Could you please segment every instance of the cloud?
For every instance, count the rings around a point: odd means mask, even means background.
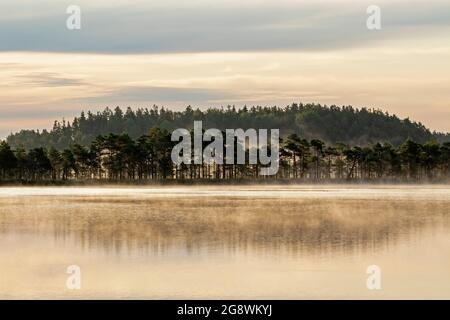
[[[89,85],[84,80],[80,79],[70,78],[64,77],[56,73],[50,72],[35,72],[26,74],[20,75],[15,77],[19,79],[22,84],[27,86],[44,87],[63,87],[72,86]]]
[[[79,103],[86,104],[86,103],[93,104],[113,105],[123,103],[144,103],[148,104],[169,103],[181,103],[184,105],[200,103],[206,103],[224,99],[233,99],[235,96],[229,92],[218,90],[202,88],[178,88],[174,87],[128,86],[110,90],[106,93],[100,95],[80,98],[75,98],[67,102]]]
[[[20,70],[22,69],[22,65],[19,63],[0,63],[0,69],[4,71],[7,70]]]
[[[373,42],[388,39],[411,36],[413,32],[432,28],[435,33],[440,28],[450,26],[450,4],[437,0],[422,4],[418,2],[399,2],[393,3],[381,1],[383,28],[381,32],[369,32],[366,28],[366,9],[369,2],[363,1],[350,3],[339,1],[326,2],[320,1],[302,1],[279,5],[272,1],[267,5],[252,4],[239,7],[233,1],[231,6],[221,2],[216,6],[201,5],[185,7],[181,4],[169,6],[155,7],[124,5],[117,7],[90,8],[82,6],[82,29],[77,31],[68,31],[65,26],[67,15],[50,10],[47,15],[25,16],[0,22],[0,51],[29,51],[129,53],[195,52],[234,51],[289,50],[322,50],[360,46]]]

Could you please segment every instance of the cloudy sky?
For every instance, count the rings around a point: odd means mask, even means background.
[[[0,0],[0,138],[23,128],[49,128],[54,119],[70,118],[84,110],[100,110],[107,106],[143,107],[155,104],[181,110],[188,104],[203,108],[226,105],[285,105],[297,101],[380,108],[421,122],[435,130],[450,132],[450,2],[446,0],[363,0],[357,1],[335,0],[130,0]],[[381,8],[382,28],[376,31],[366,29],[367,7],[373,3]],[[81,30],[68,30],[66,8],[77,4],[81,9]]]

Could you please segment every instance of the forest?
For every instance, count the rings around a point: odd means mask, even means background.
[[[54,147],[46,148],[39,147],[27,150],[23,147],[13,148],[5,141],[0,143],[0,179],[1,183],[16,182],[68,182],[72,181],[113,182],[214,181],[265,181],[270,180],[302,182],[353,181],[369,182],[374,181],[447,181],[450,176],[450,142],[445,142],[441,144],[434,140],[421,144],[409,139],[397,147],[389,143],[377,143],[364,147],[352,146],[341,143],[330,145],[319,139],[308,140],[293,133],[281,140],[279,170],[275,176],[259,176],[259,164],[209,164],[173,165],[171,158],[171,151],[176,142],[171,142],[171,134],[168,130],[156,127],[137,139],[133,139],[127,134],[110,134],[97,136],[90,145],[72,144],[67,148],[59,150]]]
[[[188,106],[184,111],[173,111],[155,106],[151,108],[142,108],[135,110],[128,108],[124,111],[118,107],[113,110],[107,108],[96,113],[91,112],[83,113],[72,121],[55,121],[52,130],[24,130],[10,135],[7,139],[8,144],[13,148],[22,148],[29,150],[36,148],[54,148],[61,151],[77,144],[87,147],[100,135],[105,136],[109,134],[121,135],[126,134],[135,140],[148,133],[153,128],[160,128],[172,131],[178,128],[192,128],[194,120],[202,120],[204,128],[231,129],[280,129],[280,135],[284,138],[291,134],[296,134],[307,140],[319,139],[329,144],[343,143],[349,145],[367,146],[379,142],[388,142],[397,147],[409,139],[422,144],[434,139],[441,143],[450,141],[450,136],[447,134],[432,132],[422,124],[406,119],[401,119],[380,110],[370,109],[357,109],[350,106],[323,106],[319,104],[299,104],[288,105],[284,108],[276,107],[261,107],[261,106],[237,108],[230,106],[223,108],[211,108],[204,111]]]
[[[56,120],[51,130],[23,130],[10,136],[0,143],[0,179],[2,183],[14,182],[127,181],[225,181],[248,180],[331,181],[442,181],[450,178],[450,134],[432,132],[422,124],[374,109],[357,109],[350,106],[339,107],[314,104],[293,104],[283,108],[275,107],[213,108],[203,111],[189,107],[182,111],[173,111],[157,107],[133,110],[129,108],[124,112],[118,107],[113,110],[108,108],[98,113],[83,112],[71,122]],[[204,129],[217,128],[223,131],[229,128],[280,129],[279,171],[275,176],[259,176],[260,164],[209,164],[173,165],[171,158],[172,149],[178,142],[171,141],[171,132],[178,128],[192,129],[194,120],[202,120]]]

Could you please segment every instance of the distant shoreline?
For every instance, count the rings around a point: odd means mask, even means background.
[[[374,180],[320,180],[320,181],[296,179],[259,179],[251,180],[247,179],[225,180],[148,180],[134,181],[112,180],[94,180],[40,181],[0,181],[0,187],[6,187],[49,186],[55,187],[86,186],[177,186],[222,186],[230,186],[234,185],[241,186],[259,185],[263,186],[278,185],[344,185],[411,185],[448,185],[450,189],[450,180],[446,179],[426,180],[415,181],[409,180],[388,179]]]

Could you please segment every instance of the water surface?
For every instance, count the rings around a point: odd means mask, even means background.
[[[321,186],[253,186],[237,187],[221,186],[203,187],[78,188],[0,188],[0,298],[227,298],[324,299],[373,298],[450,298],[450,189],[446,186]],[[371,291],[366,288],[367,267],[374,264],[380,266],[382,273],[382,289]],[[69,290],[66,286],[66,268],[70,265],[79,265],[82,273],[81,290]]]

